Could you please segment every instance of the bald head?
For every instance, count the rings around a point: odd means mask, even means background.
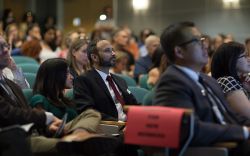
[[[148,53],[151,57],[152,55],[157,48],[159,47],[160,43],[160,38],[158,36],[154,35],[150,35],[150,36],[146,38],[145,43],[146,49],[147,47]]]

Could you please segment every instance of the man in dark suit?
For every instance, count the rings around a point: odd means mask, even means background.
[[[216,80],[199,72],[208,61],[207,46],[206,48],[199,31],[192,22],[184,22],[171,25],[164,30],[161,36],[161,44],[168,58],[172,65],[169,66],[162,76],[157,86],[156,91],[155,98],[153,102],[156,105],[186,108],[194,110],[196,119],[195,135],[191,145],[196,146],[211,145],[217,142],[230,141],[235,141],[240,142],[239,147],[240,150],[236,150],[238,155],[249,155],[249,142],[247,141],[249,138],[249,129],[250,121],[246,118],[238,115],[231,111]],[[245,147],[248,148],[241,149]]]
[[[115,65],[115,53],[110,42],[106,40],[102,40],[98,41],[92,41],[88,46],[87,52],[91,65],[93,69],[78,77],[74,81],[74,99],[77,105],[79,113],[88,108],[93,108],[99,111],[102,115],[102,119],[107,120],[117,120],[126,121],[126,115],[123,110],[123,106],[129,104],[137,104],[137,101],[128,89],[126,82],[121,78],[113,74],[109,73],[109,68]]]

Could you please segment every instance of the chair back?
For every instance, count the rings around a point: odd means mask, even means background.
[[[12,56],[12,57],[14,60],[16,64],[26,63],[37,64],[38,66],[39,63],[34,59],[30,57],[24,56]]]
[[[36,76],[36,74],[34,73],[24,73],[24,75],[30,86],[30,88],[33,88],[35,82]]]
[[[136,86],[136,81],[132,78],[126,75],[119,74],[115,74],[125,80],[128,86]]]
[[[21,68],[24,73],[35,73],[36,74],[39,68],[39,65],[30,63],[24,63],[16,65]]]
[[[135,97],[138,103],[142,104],[143,103],[143,99],[145,95],[149,93],[149,91],[143,88],[131,86],[128,86],[128,90],[131,91],[131,92]]]
[[[144,95],[142,104],[146,106],[151,106],[153,103],[153,98],[155,94],[154,90],[149,91],[146,95]]]
[[[145,75],[140,76],[139,81],[139,86],[142,88],[149,89],[148,86],[147,82],[148,76],[148,74],[143,74]]]

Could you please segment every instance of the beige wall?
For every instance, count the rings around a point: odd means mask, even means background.
[[[112,6],[112,0],[65,0],[64,5],[64,25],[65,31],[68,31],[74,29],[73,24],[72,26],[72,21],[74,17],[80,17],[81,19],[82,26],[89,32],[93,30],[94,26],[95,23],[99,16],[101,12],[103,7],[108,6],[106,5]]]

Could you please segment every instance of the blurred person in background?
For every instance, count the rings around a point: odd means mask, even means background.
[[[145,28],[147,29],[143,29],[140,34],[140,40],[138,44],[140,55],[140,57],[143,57],[147,55],[148,53],[148,52],[145,46],[145,40],[148,36],[152,35],[156,35],[155,34],[150,28]]]
[[[22,40],[25,40],[26,38],[28,28],[35,23],[35,18],[34,14],[30,11],[26,11],[28,12],[25,12],[22,18],[22,22],[20,23],[19,28],[20,32],[19,30],[19,35]]]
[[[3,10],[3,14],[2,18],[3,24],[3,29],[5,32],[6,27],[10,24],[15,23],[15,20],[13,12],[10,8],[7,8]]]
[[[20,55],[20,48],[23,42],[20,38],[19,35],[19,30],[16,24],[14,23],[10,24],[6,27],[5,33],[6,35],[6,39],[8,43],[11,47],[12,49],[11,53],[12,57],[14,55]]]
[[[42,48],[39,40],[34,39],[29,41],[24,42],[24,43],[21,48],[21,52],[23,56],[31,57],[32,58],[36,60],[40,63],[40,58],[39,58]]]
[[[50,58],[54,58],[58,57],[58,54],[54,52],[56,49],[56,43],[55,45],[56,37],[56,29],[54,27],[50,27],[48,28],[44,31],[43,38],[41,45],[42,45],[42,50],[39,57],[40,57],[40,61],[41,63],[46,60]]]
[[[78,39],[74,39],[76,40],[72,43],[68,53],[67,60],[68,58],[69,68],[70,72],[73,77],[74,78],[75,78],[80,75],[84,73],[88,70],[90,69],[89,61],[88,59],[87,52],[88,40],[80,37]]]
[[[33,23],[35,24],[30,25],[27,30],[26,40],[29,41],[35,39],[40,41],[42,39],[41,34],[40,27],[37,23]]]
[[[140,53],[139,55],[139,50],[136,40],[137,40],[135,35],[133,34],[131,29],[126,25],[127,26],[123,26],[122,29],[127,32],[128,36],[129,40],[128,38],[128,43],[125,48],[126,49],[132,53],[135,60],[138,60]]]
[[[127,73],[126,69],[128,61],[128,55],[127,57],[126,53],[118,51],[116,51],[116,62],[114,66],[109,70],[111,72],[109,73],[118,74],[128,75],[128,71]]]
[[[150,68],[152,65],[152,58],[155,51],[160,45],[160,38],[158,36],[154,35],[150,35],[150,36],[146,38],[145,43],[146,48],[148,52],[149,53],[145,56],[138,59],[135,64],[134,74],[134,78],[135,78],[137,82],[142,74],[147,74],[149,72]]]
[[[63,43],[64,41],[63,46],[63,48],[61,49],[62,50],[57,52],[58,56],[58,57],[63,58],[67,58],[68,52],[70,48],[70,47],[74,41],[78,39],[80,36],[78,32],[74,30],[69,32],[68,32],[65,37]]]

